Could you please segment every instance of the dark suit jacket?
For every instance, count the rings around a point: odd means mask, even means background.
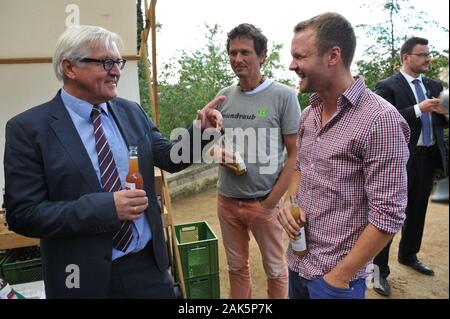
[[[422,124],[420,119],[415,114],[414,106],[417,102],[410,86],[404,76],[399,72],[390,77],[381,81],[376,84],[375,92],[396,107],[401,115],[405,118],[411,129],[411,136],[409,144],[409,148],[410,152],[414,152],[422,129]],[[433,131],[435,140],[440,153],[441,161],[441,167],[446,171],[445,143],[443,130],[448,124],[445,116],[436,113],[432,113]],[[438,97],[443,88],[442,84],[438,81],[423,77],[423,83],[426,89],[428,98],[434,97]]]
[[[112,249],[112,235],[121,227],[117,216],[112,193],[103,192],[88,155],[72,121],[58,93],[53,100],[28,110],[9,120],[6,127],[6,140],[4,160],[7,220],[10,229],[25,236],[41,238],[41,252],[43,263],[43,273],[48,298],[77,298],[81,297],[106,298],[109,286]],[[151,227],[154,256],[161,272],[168,270],[168,260],[162,223],[154,188],[154,165],[170,172],[183,169],[190,164],[174,164],[170,158],[170,151],[174,144],[164,138],[137,103],[118,98],[108,101],[108,106],[122,134],[128,145],[137,145],[139,153],[139,167],[144,179],[145,190],[149,199],[149,206],[145,213]],[[80,288],[67,289],[65,280],[73,271],[69,265],[77,265],[80,271]]]

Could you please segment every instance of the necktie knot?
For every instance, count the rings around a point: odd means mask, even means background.
[[[99,115],[101,114],[101,109],[99,105],[94,105],[91,112],[91,117],[94,118]]]

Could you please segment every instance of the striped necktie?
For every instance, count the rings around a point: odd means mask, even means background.
[[[96,144],[96,149],[101,177],[101,183],[104,192],[113,192],[121,190],[121,183],[115,161],[102,126],[101,115],[101,107],[95,104],[91,113],[92,122],[93,120],[94,133]],[[113,238],[113,247],[121,251],[125,252],[130,244],[132,239],[132,226],[130,221],[121,221],[121,227],[115,234]]]

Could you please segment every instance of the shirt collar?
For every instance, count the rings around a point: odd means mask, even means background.
[[[258,93],[265,90],[267,88],[274,82],[274,80],[267,78],[262,82],[262,83],[253,90],[249,91],[244,91],[243,93],[247,95],[250,95]]]
[[[80,99],[70,94],[62,88],[61,91],[61,98],[65,106],[73,112],[85,120],[90,121],[92,109],[93,109],[93,105],[86,101]],[[110,114],[108,113],[107,102],[99,104],[105,115]]]
[[[353,106],[357,105],[362,93],[365,91],[365,82],[362,76],[355,76],[355,82],[339,97],[338,102],[338,109],[341,109],[344,105],[348,104]],[[310,103],[312,108],[318,107],[322,104],[322,100],[320,96],[315,92],[310,98]]]
[[[402,71],[399,72],[404,76],[407,81],[407,82],[411,84],[413,80],[417,79],[421,82],[423,83],[422,74],[421,74],[416,78],[413,77],[406,73]]]

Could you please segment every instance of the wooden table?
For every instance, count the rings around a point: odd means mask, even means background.
[[[4,210],[0,208],[0,250],[17,248],[24,247],[34,246],[39,245],[40,241],[39,238],[31,238],[23,236],[8,230],[4,217]]]

